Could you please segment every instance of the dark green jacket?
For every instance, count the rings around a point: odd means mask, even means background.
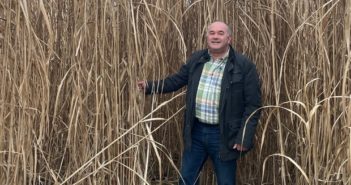
[[[221,134],[220,158],[224,160],[230,160],[240,157],[240,152],[231,148],[237,143],[249,149],[253,148],[253,141],[260,114],[261,100],[260,81],[254,64],[249,59],[242,55],[235,52],[233,48],[230,48],[229,55],[225,68],[222,80],[221,89],[219,119]],[[207,48],[193,53],[189,58],[186,64],[183,65],[177,73],[169,76],[163,80],[155,81],[148,81],[148,85],[146,89],[146,94],[155,93],[166,93],[175,91],[187,85],[186,100],[186,105],[183,135],[185,147],[191,147],[191,132],[195,117],[195,100],[199,82],[204,64],[210,60]]]

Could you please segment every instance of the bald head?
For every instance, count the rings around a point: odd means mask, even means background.
[[[226,31],[229,36],[232,36],[232,31],[227,24],[221,21],[216,21],[212,23],[208,26],[207,31],[207,35],[212,26],[219,26],[217,25],[225,27]]]

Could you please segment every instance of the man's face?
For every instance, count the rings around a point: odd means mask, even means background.
[[[228,51],[227,50],[231,40],[231,36],[229,35],[227,25],[221,22],[215,22],[211,24],[208,29],[207,38],[208,49],[213,53],[223,53],[223,54]]]

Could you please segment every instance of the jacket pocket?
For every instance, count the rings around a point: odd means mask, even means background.
[[[231,149],[233,149],[237,135],[241,127],[241,119],[237,119],[229,122],[227,122],[225,132],[226,132],[225,136],[226,136],[227,143],[226,143],[228,148]]]
[[[235,83],[242,82],[243,80],[243,76],[241,72],[234,72],[233,76],[232,77],[232,81],[230,82]]]
[[[243,91],[244,85],[244,79],[242,73],[238,72],[234,72],[234,74],[232,74],[232,76],[229,83],[230,83],[230,88],[232,92],[239,91]]]

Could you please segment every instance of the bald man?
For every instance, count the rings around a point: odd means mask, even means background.
[[[186,100],[186,107],[184,123],[184,149],[182,157],[181,174],[178,184],[191,185],[199,183],[199,174],[208,156],[211,160],[216,174],[218,185],[235,185],[236,179],[236,162],[238,158],[250,150],[253,146],[253,140],[260,113],[259,109],[261,105],[261,96],[259,78],[256,70],[256,66],[246,57],[236,52],[230,45],[232,38],[231,30],[225,22],[217,21],[210,24],[207,31],[207,49],[197,51],[192,54],[184,65],[180,68],[178,72],[162,80],[152,81],[138,81],[138,88],[147,94],[156,93],[166,93],[175,91],[187,85]]]

